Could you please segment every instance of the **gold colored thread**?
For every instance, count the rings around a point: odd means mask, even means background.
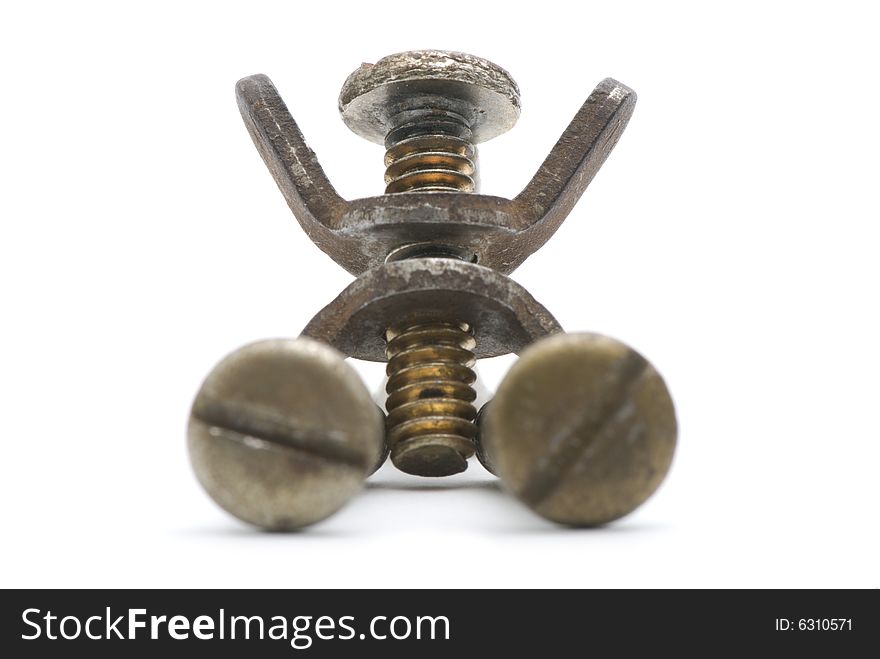
[[[388,376],[387,393],[387,435],[392,457],[409,448],[434,444],[439,444],[455,449],[466,460],[474,451],[476,407],[472,404],[477,395],[471,386],[477,377],[471,368],[475,362],[473,350],[475,341],[466,325],[440,322],[409,325],[399,332],[389,331],[387,335]]]
[[[475,192],[476,148],[466,140],[452,135],[436,134],[429,134],[410,137],[394,144],[386,152],[385,160],[386,168],[385,178],[387,194],[406,192]]]

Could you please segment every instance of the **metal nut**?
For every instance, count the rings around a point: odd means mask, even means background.
[[[673,404],[663,379],[641,355],[617,340],[594,334],[564,334],[542,339],[525,350],[503,380],[493,400],[484,409],[480,418],[481,455],[511,492],[540,515],[557,522],[585,527],[607,523],[633,511],[657,489],[670,467],[676,442],[677,426]]]
[[[345,361],[340,353],[318,341],[302,338],[260,341],[246,346],[223,359],[205,380],[193,404],[188,430],[188,448],[196,476],[209,495],[225,510],[244,521],[270,530],[292,530],[320,521],[335,512],[355,494],[384,453],[384,419],[358,375]]]

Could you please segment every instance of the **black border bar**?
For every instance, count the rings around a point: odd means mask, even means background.
[[[839,657],[880,647],[880,590],[267,590],[7,590],[2,592],[0,647],[15,650],[6,656],[67,656],[72,650],[90,657],[141,656],[192,657],[194,652],[234,651],[239,657],[334,656],[380,652],[383,657],[473,656],[486,647],[494,657],[501,652],[587,655],[599,649],[614,649],[619,657],[641,652],[668,654],[690,649],[710,656],[722,652],[827,652]],[[59,635],[59,621],[66,616],[77,618],[64,623],[69,636],[93,617],[90,629],[94,636],[105,635],[108,620],[124,616],[109,633],[111,640],[89,640],[82,629],[75,640],[45,638],[47,634]],[[229,623],[233,616],[260,617],[263,623],[236,621],[237,639],[230,639]],[[178,615],[177,635],[188,634],[188,639],[176,640],[169,635],[166,621]],[[124,639],[131,611],[136,611],[135,639]],[[200,625],[201,636],[214,635],[211,640],[196,638],[192,626],[198,616],[207,616]],[[248,623],[255,637],[263,625],[263,640],[241,638]],[[159,619],[155,639],[149,638],[152,617]],[[295,618],[298,629],[298,648],[291,647]],[[270,626],[279,637],[287,626],[284,638],[267,639]],[[224,639],[219,639],[220,619],[224,618]],[[421,624],[421,639],[413,629]]]

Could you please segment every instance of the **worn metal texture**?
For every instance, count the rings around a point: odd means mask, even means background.
[[[477,358],[492,357],[520,351],[537,339],[563,331],[556,319],[521,286],[506,276],[483,266],[445,258],[418,258],[383,264],[361,275],[308,323],[301,334],[327,343],[346,355],[359,359],[382,362],[387,361],[385,335],[387,328],[407,323],[456,320],[473,328],[476,345],[474,352]]]
[[[595,88],[527,186],[513,199],[478,194],[479,180],[476,145],[511,128],[521,112],[518,86],[504,69],[474,56],[444,51],[410,51],[360,66],[345,82],[338,103],[343,120],[355,133],[386,147],[386,195],[346,201],[336,193],[271,82],[264,75],[245,78],[236,86],[239,106],[253,140],[301,225],[320,248],[358,278],[309,322],[302,335],[318,339],[357,359],[389,362],[388,443],[395,466],[412,474],[439,476],[463,471],[474,448],[476,429],[471,359],[520,352],[536,341],[562,331],[555,319],[520,286],[506,276],[556,232],[614,147],[634,110],[636,94],[610,77]],[[547,492],[547,469],[537,473],[522,498],[537,509],[550,499],[545,516],[575,524],[595,523],[604,514],[586,506],[559,513],[573,495],[565,494],[561,505]],[[485,446],[477,447],[480,459],[493,470],[492,436],[505,446],[514,441],[500,424]],[[557,343],[548,343],[546,363],[553,362]],[[585,339],[590,355],[602,350]],[[483,413],[490,429],[492,413]]]
[[[432,241],[471,251],[482,265],[508,275],[553,235],[609,155],[625,127],[634,109],[636,95],[630,88],[608,77],[594,89],[530,182],[513,200],[485,195],[436,192],[409,192],[345,201],[333,188],[270,80],[262,74],[240,80],[236,87],[239,106],[254,142],[295,216],[311,239],[336,262],[356,276],[382,263],[391,251],[415,242]]]
[[[474,441],[477,431],[474,421],[477,411],[473,403],[477,395],[472,386],[476,379],[473,349],[475,342],[467,324],[452,322],[405,324],[387,332],[388,377],[386,406],[388,411],[386,441],[390,449],[391,459],[397,468],[407,473],[423,476],[445,476],[467,470],[467,459],[474,454]]]
[[[339,111],[346,124],[357,134],[385,146],[386,193],[462,192],[475,194],[479,189],[477,145],[508,130],[515,124],[520,112],[520,100],[518,86],[506,71],[489,61],[467,54],[446,51],[422,50],[395,54],[379,60],[376,64],[364,64],[346,79],[339,100]]]
[[[337,510],[359,491],[366,477],[384,457],[384,419],[359,377],[335,349],[308,339],[278,339],[249,344],[223,359],[206,378],[193,404],[188,430],[189,453],[196,476],[209,495],[223,508],[243,521],[271,530],[292,530],[320,521]]]
[[[547,338],[528,348],[504,378],[493,400],[484,407],[478,419],[480,430],[478,456],[513,494],[538,513],[552,521],[579,526],[593,526],[613,521],[637,508],[657,489],[670,467],[676,443],[677,427],[674,406],[662,377],[641,355],[617,340],[594,334],[569,334]]]
[[[269,78],[264,75],[255,75],[240,80],[236,85],[236,95],[240,111],[251,138],[293,213],[307,234],[317,246],[337,260],[349,261],[351,256],[346,254],[347,246],[336,238],[340,218],[349,205],[336,191],[325,174],[314,153],[307,145],[303,136]]]
[[[364,63],[347,78],[340,94],[338,104],[342,118],[353,132],[377,144],[386,144],[386,135],[404,119],[399,116],[419,107],[452,111],[467,121],[473,134],[473,143],[484,142],[510,129],[519,117],[521,106],[519,88],[508,72],[501,67],[485,59],[464,53],[434,50],[420,50],[398,53],[384,57],[374,64]]]

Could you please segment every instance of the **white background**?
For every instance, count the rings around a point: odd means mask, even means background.
[[[879,197],[880,113],[878,21],[869,3],[586,3],[536,3],[178,3],[19,3],[6,5],[0,17],[0,268],[3,311],[0,374],[3,552],[1,586],[315,586],[697,586],[880,586],[880,441]],[[202,492],[191,473],[183,439],[189,405],[203,377],[222,355],[257,338],[294,335],[352,279],[311,243],[291,215],[242,126],[232,91],[238,77],[269,73],[339,192],[350,199],[382,191],[382,150],[347,131],[335,111],[340,84],[359,63],[413,48],[443,48],[481,54],[508,69],[522,87],[523,111],[516,129],[481,148],[483,192],[510,197],[520,191],[598,80],[611,75],[636,89],[641,100],[615,152],[556,236],[512,275],[569,328],[618,336],[646,355],[665,376],[677,404],[681,432],[675,464],[662,489],[635,514],[602,530],[573,531],[546,524],[504,494],[477,464],[458,477],[437,481],[405,477],[386,467],[344,511],[308,531],[290,535],[256,533],[223,514]],[[485,384],[493,388],[512,361],[504,358],[480,363]],[[379,386],[381,366],[361,368],[372,390]]]

